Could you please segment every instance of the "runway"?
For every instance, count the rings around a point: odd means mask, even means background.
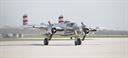
[[[63,41],[50,41],[49,45],[48,46],[44,46],[43,43],[43,41],[0,41],[0,58],[128,58],[128,38],[86,38],[90,40],[86,40],[82,42],[82,45],[76,46],[74,44],[74,40],[65,41],[61,40]]]

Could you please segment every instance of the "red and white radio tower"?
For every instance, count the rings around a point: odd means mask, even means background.
[[[65,22],[64,21],[63,17],[64,18],[61,14],[58,18],[59,19],[59,23]]]
[[[28,23],[28,17],[25,13],[25,15],[23,15],[23,25],[27,25]]]

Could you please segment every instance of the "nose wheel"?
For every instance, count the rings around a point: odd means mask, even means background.
[[[75,41],[75,45],[81,45],[82,42],[80,38],[77,38]]]

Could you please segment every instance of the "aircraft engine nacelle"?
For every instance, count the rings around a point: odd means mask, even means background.
[[[52,28],[51,30],[52,34],[56,33],[57,29],[56,28]]]
[[[82,28],[84,33],[87,34],[89,33],[89,29],[87,28]]]

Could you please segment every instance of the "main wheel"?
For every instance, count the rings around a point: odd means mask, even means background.
[[[77,38],[75,41],[75,45],[81,45],[81,43],[82,43],[80,38]]]
[[[44,45],[48,45],[49,43],[49,42],[48,38],[45,38],[44,41]]]
[[[75,45],[78,45],[77,42],[78,41],[75,41]]]
[[[78,45],[82,45],[80,44],[82,43],[80,38],[78,38],[77,42],[78,40]]]
[[[72,37],[69,38],[72,39]]]

